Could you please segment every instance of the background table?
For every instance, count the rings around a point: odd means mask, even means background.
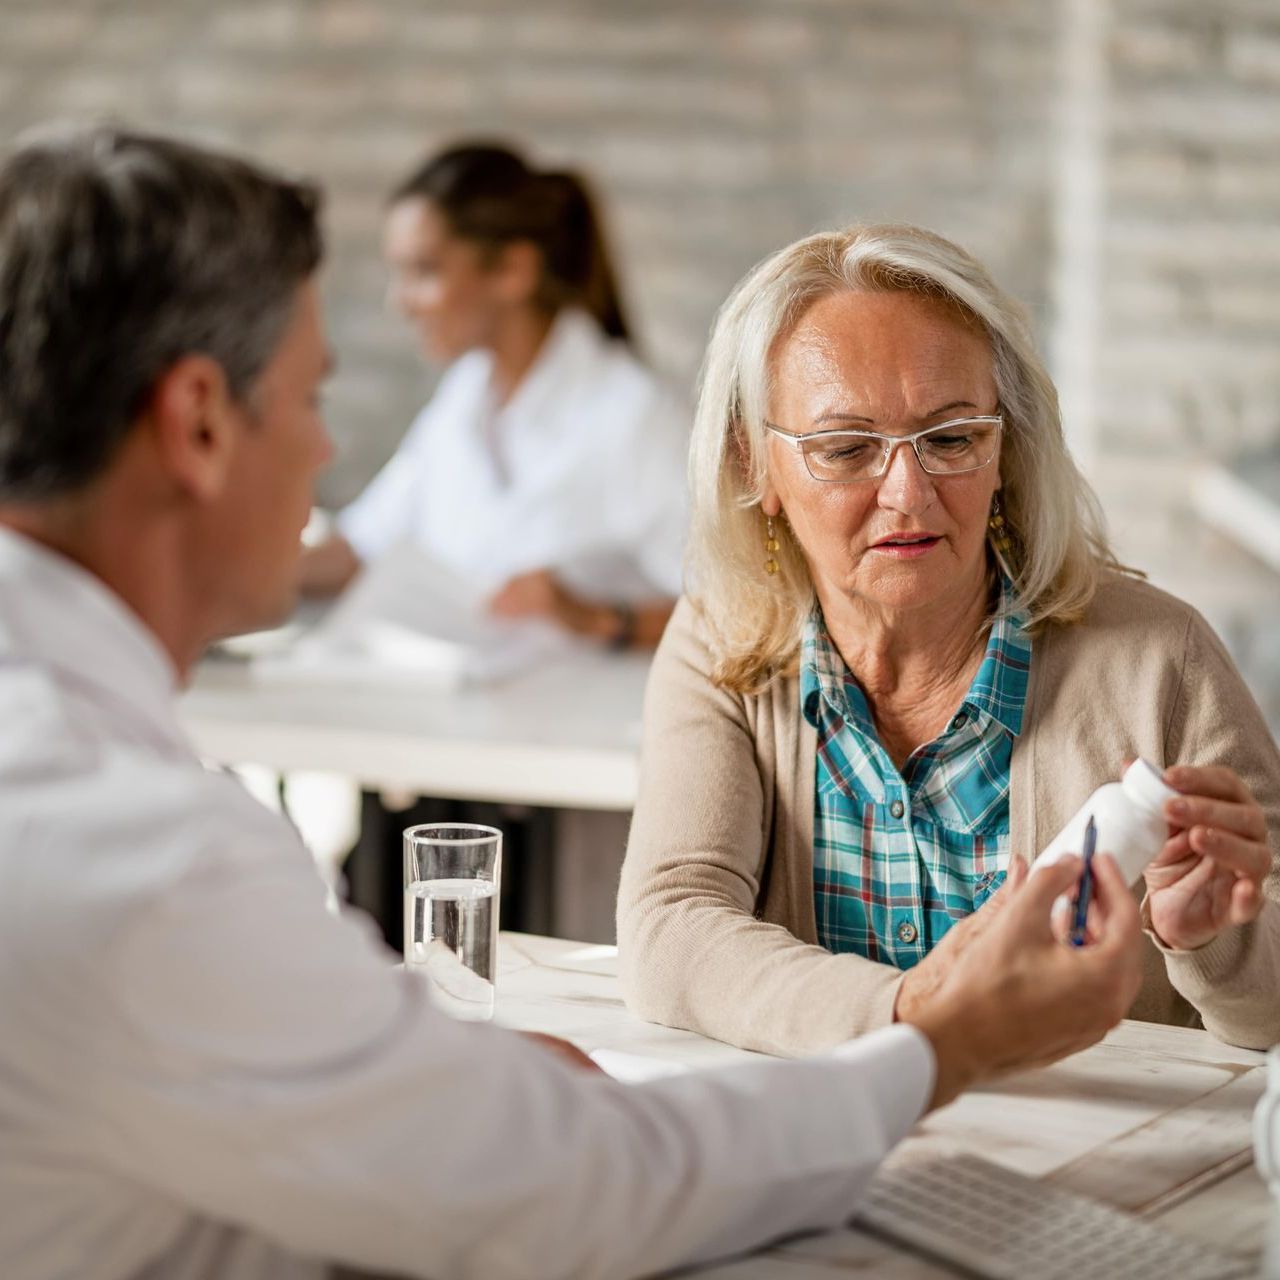
[[[182,719],[202,756],[222,762],[261,764],[279,772],[318,771],[347,775],[366,788],[583,810],[630,811],[635,801],[642,699],[649,666],[648,655],[616,655],[578,648],[507,680],[460,688],[435,687],[408,677],[341,683],[288,671],[285,667],[225,659],[206,660],[179,706]]]
[[[524,928],[603,940],[614,938],[614,899],[637,783],[642,698],[651,660],[648,654],[609,654],[592,647],[578,646],[506,680],[452,689],[407,677],[337,681],[272,664],[216,657],[206,661],[180,704],[180,715],[201,756],[223,764],[263,766],[269,772],[258,784],[266,801],[282,775],[293,775],[289,803],[292,816],[330,883],[363,825],[365,842],[384,843],[406,823],[387,819],[375,796],[395,792],[403,804],[416,795],[540,808],[530,818],[506,813],[485,818],[511,832],[513,823],[524,823],[527,857],[506,864],[522,881]],[[393,946],[398,928],[400,863],[363,846],[345,872],[355,898],[387,923]],[[363,807],[354,787],[366,791]]]
[[[1023,1074],[972,1092],[923,1121],[894,1155],[909,1159],[923,1152],[967,1150],[1025,1174],[1167,1224],[1169,1230],[1260,1260],[1273,1207],[1252,1162],[1251,1111],[1265,1088],[1263,1055],[1222,1045],[1206,1033],[1128,1021],[1101,1044],[1050,1068]],[[620,996],[615,948],[505,933],[501,945],[497,1019],[506,1026],[558,1034],[587,1050],[607,1048],[697,1068],[750,1060],[757,1056],[699,1036],[643,1022],[627,1013]],[[857,1230],[846,1230],[792,1241],[754,1256],[697,1272],[721,1280],[831,1280],[834,1271],[873,1269],[876,1276],[908,1280],[954,1274]]]

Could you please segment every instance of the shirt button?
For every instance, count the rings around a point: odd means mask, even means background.
[[[910,944],[916,941],[918,934],[916,927],[908,920],[903,920],[898,924],[896,932],[898,940],[905,944]]]
[[[895,800],[890,807],[891,816],[896,819],[902,817],[905,811],[904,803],[900,800]]]
[[[954,730],[961,728],[966,724],[968,718],[966,713],[962,711],[955,715],[951,723],[951,728]]]

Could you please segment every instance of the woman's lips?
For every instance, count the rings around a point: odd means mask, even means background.
[[[900,559],[910,559],[919,558],[927,554],[940,543],[941,537],[931,536],[912,540],[907,542],[883,542],[872,545],[870,551]]]

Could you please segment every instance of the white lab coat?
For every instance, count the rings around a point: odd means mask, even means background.
[[[364,562],[376,559],[401,539],[410,538],[446,567],[490,592],[521,572],[550,567],[570,588],[588,598],[628,603],[679,595],[686,516],[688,414],[621,342],[611,341],[585,312],[568,308],[559,313],[536,360],[506,405],[496,409],[491,386],[492,355],[477,349],[449,367],[432,399],[415,420],[394,456],[358,498],[338,515],[338,527]]]
[[[893,1027],[810,1062],[772,1062],[630,1087],[579,1073],[512,1033],[453,1022],[431,1006],[419,978],[398,972],[361,918],[329,916],[311,862],[289,825],[251,800],[231,776],[201,767],[174,717],[174,670],[153,636],[98,580],[38,545],[0,527],[0,1274],[9,1279],[301,1280],[322,1274],[321,1259],[438,1280],[628,1276],[750,1247],[786,1231],[838,1225],[876,1164],[915,1121],[933,1085],[929,1044],[913,1028]]]

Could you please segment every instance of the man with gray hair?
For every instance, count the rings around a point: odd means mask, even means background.
[[[630,1276],[754,1247],[780,1234],[842,1223],[879,1160],[925,1111],[991,1071],[1053,1058],[1092,1041],[1121,1016],[1138,984],[1137,910],[1111,864],[1098,864],[1098,943],[1076,952],[1053,939],[1048,907],[1076,873],[1064,863],[1011,892],[915,1019],[811,1059],[625,1086],[575,1066],[568,1052],[490,1027],[454,1023],[431,1006],[418,979],[396,971],[366,923],[328,915],[308,856],[287,824],[254,803],[229,776],[202,768],[176,722],[174,695],[212,639],[277,620],[291,609],[313,480],[331,454],[317,399],[328,365],[315,279],[322,254],[314,191],[235,159],[162,138],[98,128],[26,143],[0,167],[0,1270],[7,1279],[260,1280],[319,1275],[329,1263],[437,1277]]]

